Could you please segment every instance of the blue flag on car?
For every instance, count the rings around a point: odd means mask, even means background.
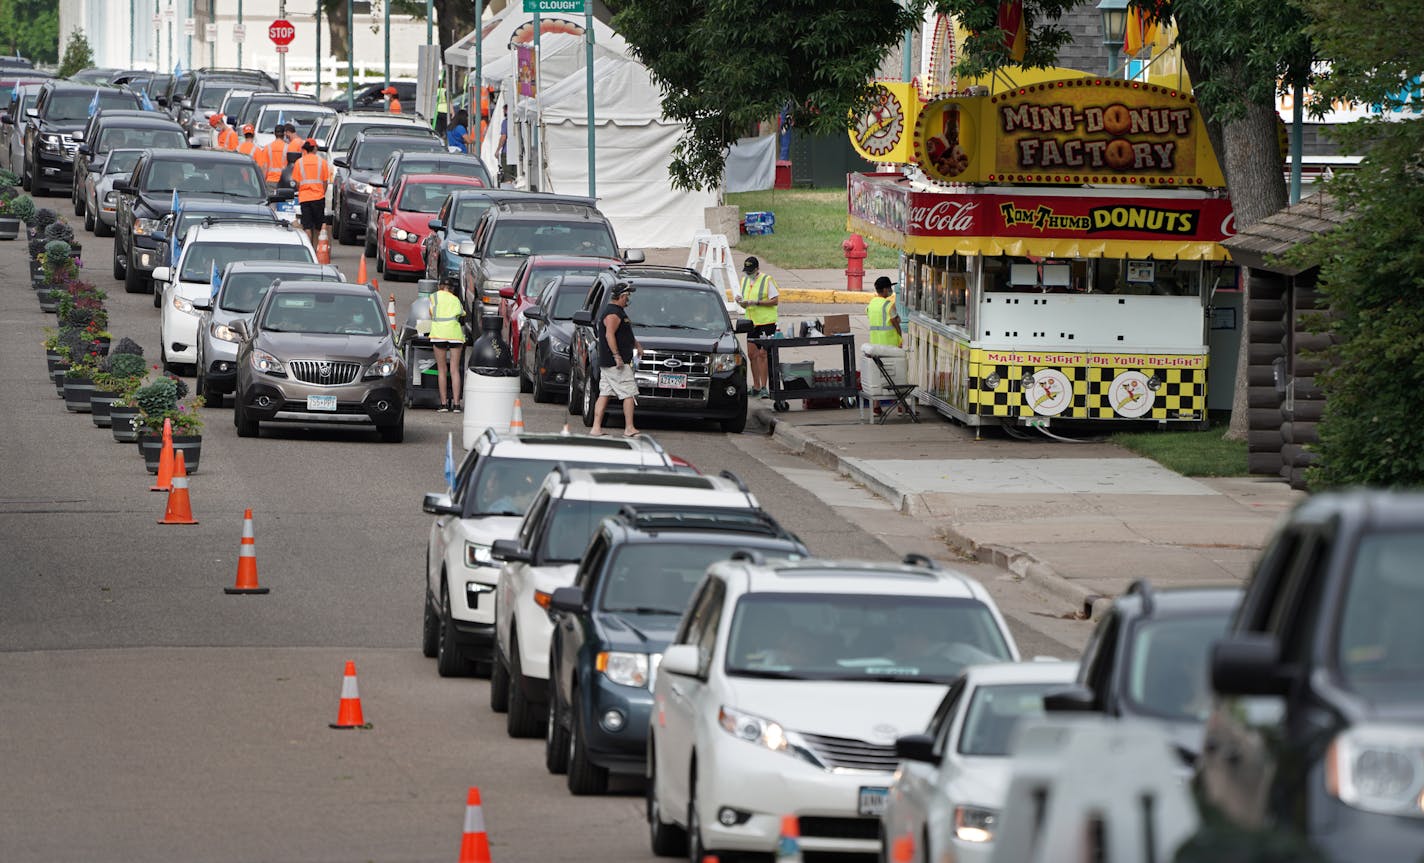
[[[170,204],[170,212],[177,214],[179,207],[179,199],[176,187],[172,192],[172,196]]]
[[[450,493],[453,493],[453,488],[456,474],[453,453],[453,433],[447,433],[447,445],[445,453],[444,470],[444,474]]]
[[[88,107],[88,116],[91,117],[98,111],[98,106],[99,102],[98,97],[98,91],[96,90]]]
[[[151,99],[146,91],[142,91],[140,94],[140,102],[142,110],[149,111],[155,111],[155,106]]]
[[[176,77],[182,74],[182,68],[181,59],[175,62],[173,70],[173,76]]]
[[[218,293],[221,285],[221,278],[215,260],[212,264],[211,279],[211,298],[216,299]]]

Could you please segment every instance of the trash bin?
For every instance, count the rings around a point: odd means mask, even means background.
[[[513,417],[513,404],[519,393],[518,369],[513,365],[511,350],[501,335],[501,319],[493,316],[481,316],[480,325],[483,332],[470,349],[464,380],[463,447],[467,450],[472,449],[481,434],[488,428],[507,430]]]

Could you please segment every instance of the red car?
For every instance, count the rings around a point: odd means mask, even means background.
[[[387,201],[378,203],[377,246],[377,272],[384,272],[391,281],[406,275],[414,279],[422,278],[426,271],[423,242],[430,230],[428,222],[437,215],[449,193],[463,189],[483,187],[483,183],[475,178],[441,174],[414,174],[402,177]]]
[[[519,360],[520,332],[524,310],[535,302],[545,286],[554,278],[571,273],[592,275],[623,262],[613,258],[558,255],[530,255],[516,272],[510,286],[500,290],[500,313],[504,337],[511,347],[515,362]]]

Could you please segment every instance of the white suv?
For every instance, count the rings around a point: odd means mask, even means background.
[[[547,612],[554,589],[571,585],[581,557],[604,518],[617,514],[625,504],[651,504],[690,510],[709,508],[754,510],[760,505],[744,484],[729,472],[708,476],[666,471],[601,469],[585,470],[559,467],[549,474],[520,525],[516,539],[496,541],[491,549],[494,559],[506,562],[499,573],[495,604],[496,638],[491,689],[491,708],[508,711],[507,732],[514,737],[537,736],[544,728],[548,695],[549,659],[552,625]]]
[[[877,854],[880,820],[897,760],[896,737],[923,729],[949,687],[967,665],[1019,659],[1018,650],[1003,618],[984,588],[969,577],[936,568],[926,557],[910,555],[903,565],[856,562],[763,560],[757,552],[742,552],[709,568],[654,676],[654,720],[649,733],[647,812],[653,853],[674,856],[688,843],[690,860],[721,852],[774,852],[783,815],[798,815],[803,851]]]
[[[495,540],[515,538],[522,517],[551,469],[558,465],[587,467],[600,466],[671,467],[671,460],[659,444],[646,434],[637,438],[549,434],[506,434],[490,429],[480,436],[458,469],[452,493],[426,493],[422,510],[436,516],[431,526],[426,554],[425,605],[422,644],[425,656],[435,658],[440,676],[457,676],[473,671],[488,673],[494,638],[494,593],[500,567],[489,554]]]
[[[215,292],[214,271],[220,275],[229,263],[241,261],[273,261],[315,263],[315,254],[307,234],[284,223],[224,222],[219,218],[210,218],[189,228],[183,242],[180,256],[173,267],[156,267],[152,273],[160,312],[160,356],[165,370],[177,364],[196,365],[198,357],[198,328],[203,309],[195,307],[195,301],[208,303]]]

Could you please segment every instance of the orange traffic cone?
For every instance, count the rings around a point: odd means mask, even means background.
[[[397,328],[397,322],[396,315],[397,313],[394,295],[390,294],[388,298],[387,313],[390,325],[394,332]]]
[[[188,482],[183,451],[177,451],[174,460],[173,474],[165,514],[157,523],[162,524],[199,524],[192,516],[189,497]]]
[[[903,835],[893,841],[891,857],[893,863],[910,863],[914,857],[915,847],[915,838],[911,835]]]
[[[781,820],[780,834],[774,859],[780,863],[784,861],[788,863],[801,863],[803,858],[799,843],[799,818],[794,815],[784,815]]]
[[[162,448],[160,454],[156,483],[150,488],[150,491],[169,491],[172,486],[172,478],[174,470],[174,455],[171,420],[165,418],[162,433]]]
[[[358,268],[356,283],[361,284],[366,284],[368,279],[367,274],[367,268],[366,259],[364,253],[360,258]]]
[[[482,812],[480,793],[478,787],[470,787],[468,791],[464,828],[458,863],[492,863],[488,839]]]
[[[353,661],[347,661],[345,668],[337,721],[329,726],[334,729],[346,729],[363,727],[364,721],[359,696],[355,666]]]
[[[244,513],[244,524],[240,547],[235,587],[223,589],[226,594],[269,594],[269,588],[259,587],[255,550],[252,509],[247,508]]]
[[[519,398],[515,397],[514,402],[513,411],[509,427],[509,433],[522,433],[526,430],[523,418],[521,402]]]
[[[379,279],[372,278],[369,282],[371,289],[378,294],[379,292]]]
[[[318,235],[317,245],[315,250],[317,262],[321,264],[331,264],[331,246],[329,230],[327,225],[323,223]]]

